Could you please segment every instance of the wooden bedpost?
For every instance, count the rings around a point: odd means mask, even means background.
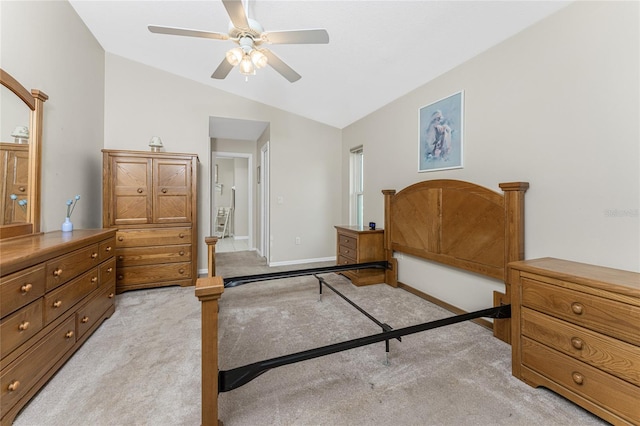
[[[208,247],[208,277],[212,277],[215,276],[215,247],[219,237],[211,236],[209,237],[205,237],[205,241]]]
[[[398,287],[397,276],[397,260],[393,258],[393,251],[391,245],[391,198],[396,194],[396,190],[382,190],[384,197],[384,238],[383,242],[385,257],[385,259],[389,264],[391,268],[385,271],[385,283],[394,287]]]
[[[218,302],[224,290],[223,277],[207,277],[197,279],[195,294],[202,303],[202,320],[201,342],[202,364],[201,368],[202,380],[202,399],[201,403],[202,411],[202,426],[213,426],[219,424],[218,417]]]
[[[520,260],[524,260],[524,194],[529,187],[529,183],[525,182],[511,182],[498,184],[504,193],[505,223],[505,256],[504,271],[505,293],[494,292],[494,306],[511,303],[511,292],[507,272],[507,265],[511,262]],[[494,336],[508,343],[511,341],[510,324],[510,319],[502,319],[500,320],[494,320],[494,324],[493,328]]]

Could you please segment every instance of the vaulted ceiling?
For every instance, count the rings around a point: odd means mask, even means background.
[[[329,32],[330,44],[272,45],[268,48],[303,77],[292,84],[270,67],[258,70],[256,75],[246,78],[234,68],[224,81],[212,79],[211,75],[234,44],[228,41],[150,33],[146,26],[150,24],[228,33],[229,17],[220,0],[184,1],[157,0],[123,1],[70,0],[71,4],[105,51],[256,101],[339,128],[343,128],[519,32],[570,3],[566,1],[475,1],[333,0],[250,0],[244,4],[250,18],[257,20],[268,31],[315,28],[324,28]]]

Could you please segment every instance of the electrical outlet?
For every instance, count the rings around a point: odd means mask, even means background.
[[[296,245],[300,245],[301,243],[301,237],[296,237],[295,239],[295,243]]]

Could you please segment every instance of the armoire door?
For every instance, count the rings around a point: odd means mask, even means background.
[[[113,157],[111,162],[113,183],[110,187],[114,190],[113,198],[112,214],[110,225],[131,225],[151,223],[152,219],[152,172],[151,159],[130,157]]]
[[[191,205],[192,205],[191,192],[191,181],[192,177],[191,160],[164,158],[157,158],[153,160],[153,186],[154,190],[153,199],[153,223],[180,223],[191,222],[192,218]]]

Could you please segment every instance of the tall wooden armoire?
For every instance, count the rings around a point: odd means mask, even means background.
[[[129,290],[175,285],[187,286],[194,285],[197,278],[197,177],[198,156],[194,154],[113,150],[103,150],[103,228],[117,228],[116,241],[116,292],[120,293]]]

